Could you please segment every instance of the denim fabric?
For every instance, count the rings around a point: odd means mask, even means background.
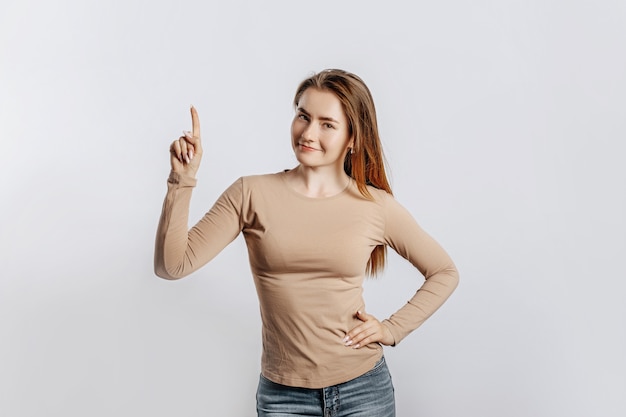
[[[385,361],[384,356],[372,369],[363,375],[345,383],[320,389],[313,389],[290,387],[275,383],[261,376],[257,392],[257,409],[258,417],[280,417],[299,416],[322,417],[395,417],[395,407],[394,390],[390,374]]]

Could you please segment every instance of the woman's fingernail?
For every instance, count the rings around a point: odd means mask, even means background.
[[[352,340],[348,340],[345,345],[348,346],[352,345],[353,341]]]
[[[189,158],[192,159],[193,159],[194,155],[194,154],[193,150],[190,150],[189,153]]]
[[[360,344],[357,344],[353,346],[353,349],[358,349],[360,346]]]

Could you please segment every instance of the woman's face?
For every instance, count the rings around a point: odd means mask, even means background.
[[[301,165],[309,167],[335,166],[342,169],[345,156],[353,142],[349,134],[348,121],[341,104],[335,94],[329,91],[308,88],[302,95],[298,103],[295,116],[291,126],[292,144],[296,157]]]

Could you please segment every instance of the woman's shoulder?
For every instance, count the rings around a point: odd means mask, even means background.
[[[392,194],[384,190],[375,187],[371,185],[366,185],[366,189],[369,194],[372,198],[369,198],[361,193],[356,184],[353,182],[353,193],[358,195],[364,200],[376,203],[380,205],[385,205],[391,200],[395,200]]]
[[[370,185],[367,185],[367,189],[375,200],[385,200],[390,198],[393,199],[393,195],[386,191],[375,187]]]
[[[255,191],[266,191],[270,189],[280,187],[284,184],[283,178],[283,171],[278,172],[261,174],[252,174],[243,176],[239,178],[237,182],[239,182],[244,190]]]
[[[240,179],[243,182],[247,184],[252,184],[257,185],[278,183],[282,181],[282,177],[285,171],[279,171],[281,172],[258,174],[254,174],[242,176]]]

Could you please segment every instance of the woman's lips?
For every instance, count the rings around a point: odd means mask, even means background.
[[[299,143],[301,144],[298,144],[301,149],[301,150],[306,151],[318,151],[318,149],[313,148],[306,145]]]

